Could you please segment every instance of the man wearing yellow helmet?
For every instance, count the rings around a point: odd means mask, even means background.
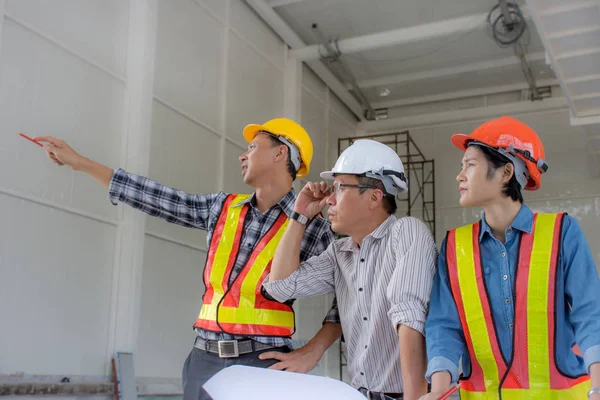
[[[209,378],[225,367],[236,364],[281,369],[298,372],[307,372],[313,368],[326,350],[341,334],[336,305],[329,312],[319,333],[305,346],[291,352],[291,336],[296,331],[292,301],[279,303],[262,290],[262,282],[269,272],[275,250],[292,214],[296,196],[291,186],[296,177],[304,177],[309,173],[313,152],[312,142],[306,131],[298,124],[288,119],[278,118],[261,125],[247,125],[243,133],[249,149],[240,156],[242,180],[256,191],[252,194],[230,194],[221,192],[209,194],[190,194],[164,186],[147,178],[126,172],[121,169],[114,170],[81,156],[63,141],[48,136],[34,138],[44,143],[49,158],[58,165],[67,165],[75,170],[82,171],[93,177],[109,190],[109,197],[113,203],[122,202],[151,215],[175,224],[207,231],[208,252],[203,278],[205,289],[202,306],[194,325],[198,335],[183,368],[184,400],[199,400],[211,398],[201,387]],[[309,221],[302,245],[300,258],[304,260],[323,252],[334,239],[329,223],[319,216]]]

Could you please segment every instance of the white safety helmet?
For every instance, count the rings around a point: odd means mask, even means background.
[[[342,174],[363,175],[370,178],[380,180],[383,184],[387,193],[395,196],[407,190],[407,180],[405,176],[404,168],[400,158],[397,153],[388,146],[380,142],[366,139],[356,140],[351,146],[344,150],[337,160],[332,170],[320,173],[321,178],[328,180],[333,180],[336,175]]]

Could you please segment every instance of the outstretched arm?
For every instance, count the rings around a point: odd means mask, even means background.
[[[148,178],[126,172],[120,169],[115,170],[87,158],[78,153],[64,141],[50,136],[40,136],[33,139],[43,143],[48,156],[52,162],[60,166],[66,165],[77,171],[82,171],[95,179],[103,186],[109,190],[109,196],[112,202],[119,201],[150,215],[172,223],[192,228],[207,229],[211,206],[218,197],[220,193],[204,194],[191,194],[165,186]]]
[[[87,158],[78,153],[68,145],[65,141],[49,136],[40,136],[32,138],[43,143],[47,154],[51,161],[60,166],[66,165],[77,171],[81,171],[89,175],[98,181],[103,186],[108,189],[114,170]]]

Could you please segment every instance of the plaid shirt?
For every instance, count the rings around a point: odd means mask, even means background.
[[[223,192],[208,194],[190,194],[164,186],[147,178],[117,169],[110,182],[109,197],[112,203],[123,202],[150,215],[178,225],[207,231],[207,243],[209,247],[212,235],[223,206],[228,194]],[[254,194],[240,205],[249,204],[250,208],[246,216],[241,242],[233,272],[230,278],[230,285],[242,270],[255,246],[273,224],[282,211],[289,217],[291,215],[296,197],[294,191],[290,190],[277,204],[262,214],[256,209]],[[304,261],[325,251],[335,238],[328,221],[318,216],[310,222],[305,232],[301,247],[300,260]],[[285,346],[292,347],[290,337],[249,337],[255,340],[276,347]],[[243,337],[197,329],[198,335],[207,340],[220,340],[243,339]],[[340,322],[335,299],[333,305],[323,322]],[[263,293],[268,297],[267,293],[263,289]]]

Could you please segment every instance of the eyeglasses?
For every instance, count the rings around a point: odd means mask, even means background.
[[[327,191],[333,194],[337,195],[341,193],[342,189],[347,187],[351,188],[366,189],[378,189],[377,187],[370,185],[350,184],[346,184],[339,182],[335,182],[327,188]]]

